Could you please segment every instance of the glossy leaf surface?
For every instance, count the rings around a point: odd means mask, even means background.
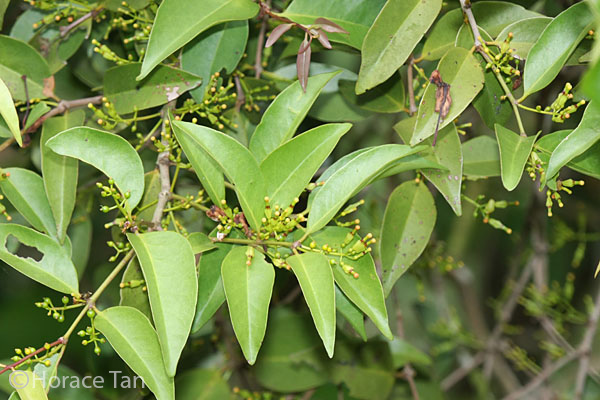
[[[266,262],[262,253],[255,251],[250,265],[246,264],[247,258],[246,254],[247,248],[243,246],[235,246],[222,262],[221,272],[230,315],[234,331],[246,359],[250,365],[254,365],[265,334],[269,305],[271,298],[275,275],[272,265]]]
[[[135,308],[119,306],[107,309],[99,313],[95,320],[95,326],[106,338],[117,353],[134,372],[143,379],[145,384],[154,394],[158,400],[175,400],[173,378],[167,375],[162,357],[160,344],[156,332],[147,318]]]
[[[127,237],[135,250],[145,279],[153,317],[158,335],[168,376],[175,376],[178,361],[189,334],[193,320],[197,296],[197,285],[194,255],[190,244],[182,235],[171,231],[161,231],[142,234],[128,234]]]
[[[525,165],[538,135],[528,137],[520,135],[507,129],[500,125],[496,125],[496,136],[499,148],[501,167],[501,176],[504,187],[510,191],[514,190],[520,181],[522,176]]]
[[[47,146],[56,153],[65,156],[76,158],[93,166],[101,171],[110,178],[112,178],[122,194],[129,192],[130,196],[126,204],[127,210],[132,210],[141,200],[144,190],[144,172],[142,163],[136,151],[124,138],[108,132],[86,127],[75,127],[62,132],[46,142]]]

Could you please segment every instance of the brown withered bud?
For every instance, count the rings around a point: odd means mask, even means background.
[[[245,234],[247,237],[251,237],[251,231],[248,225],[243,212],[239,213],[234,216],[234,223],[239,224],[241,224]]]
[[[439,114],[434,136],[433,142],[433,146],[435,146],[437,138],[438,128],[439,130],[440,121],[444,119],[448,114],[452,101],[450,93],[450,86],[448,83],[444,82],[438,70],[434,70],[431,75],[430,82],[436,85],[435,100],[435,111]]]
[[[521,85],[522,84],[522,80],[521,76],[517,76],[513,83],[512,89],[514,90],[518,89]]]
[[[211,219],[214,221],[219,221],[221,216],[222,217],[226,216],[225,212],[219,207],[215,205],[212,205],[208,211],[206,211],[206,215]]]

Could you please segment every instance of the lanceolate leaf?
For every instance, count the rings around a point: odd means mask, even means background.
[[[141,63],[131,63],[109,69],[104,76],[104,94],[113,105],[118,114],[125,114],[158,106],[176,99],[182,94],[200,85],[202,81],[201,77],[182,70],[163,65],[159,66],[141,82],[136,81],[136,76],[140,73]]]
[[[201,7],[187,0],[166,0],[161,3],[156,16],[150,36],[141,72],[137,79],[140,80],[147,76],[150,72],[156,66],[172,53],[182,47],[208,28],[222,22],[250,19],[258,13],[259,6],[250,0],[207,0],[203,2]]]
[[[195,173],[212,201],[216,204],[220,204],[221,200],[225,199],[225,185],[223,173],[215,164],[210,155],[206,152],[196,136],[186,133],[173,123],[173,131],[179,143],[188,159],[192,165]]]
[[[338,80],[339,90],[345,100],[366,110],[381,113],[395,113],[405,110],[405,99],[404,86],[400,74],[394,76],[384,83],[371,89],[366,93],[359,96],[355,95],[355,86],[356,82],[348,80]]]
[[[307,231],[311,233],[323,228],[336,214],[344,204],[355,192],[363,187],[381,172],[385,170],[399,160],[424,149],[420,146],[413,148],[403,145],[389,144],[372,148],[358,155],[330,176],[314,197],[308,219]]]
[[[49,237],[24,226],[13,224],[0,224],[0,259],[28,277],[50,288],[66,294],[78,293],[78,283],[77,272],[71,261],[69,252],[65,247],[61,247],[57,242]],[[43,254],[39,257],[33,258],[29,257],[25,258],[14,254],[7,249],[6,242],[9,237],[15,238],[21,243],[27,246],[33,247]]]
[[[236,335],[245,357],[250,365],[254,364],[263,340],[266,329],[268,310],[273,288],[275,273],[272,265],[266,262],[262,253],[255,251],[250,265],[246,265],[247,257],[247,247],[235,246],[223,260],[221,268],[222,277],[232,324]]]
[[[560,142],[551,155],[546,173],[546,178],[552,178],[557,175],[560,169],[576,157],[582,154],[600,140],[600,110],[595,102],[590,102],[587,106],[579,126]]]
[[[425,159],[443,166],[446,169],[420,169],[426,178],[431,181],[442,194],[457,216],[462,214],[461,192],[463,168],[463,155],[460,141],[455,125],[451,124],[439,131],[436,145],[432,146],[432,138],[427,139],[424,143],[429,146],[427,150],[419,154]],[[410,127],[415,124],[414,118],[403,120],[394,127],[404,141],[408,140],[411,131]]]
[[[335,309],[335,296],[333,275],[327,257],[320,253],[306,253],[292,256],[287,259],[287,260],[297,278],[303,293],[304,297],[312,315],[313,320],[330,358],[333,356],[335,341],[336,318]]]
[[[141,312],[134,308],[120,306],[110,308],[99,313],[95,320],[95,326],[107,339],[116,352],[135,373],[143,379],[145,384],[154,394],[158,400],[175,400],[173,378],[167,375],[161,352],[161,348],[156,332],[149,321]]]
[[[332,42],[344,43],[357,49],[361,48],[365,35],[384,4],[386,0],[380,0],[358,1],[349,4],[347,0],[331,0],[324,2],[317,2],[313,0],[294,0],[288,7],[283,14],[285,16],[296,22],[306,25],[317,23],[323,26],[323,22],[319,18],[325,18],[343,28],[343,29],[350,34],[336,33],[332,29],[326,30],[332,33],[327,35]]]
[[[388,0],[369,30],[362,45],[362,61],[355,93],[360,94],[388,79],[406,60],[437,16],[440,11],[442,0]]]
[[[46,233],[53,237],[57,236],[56,226],[49,203],[44,190],[44,184],[42,178],[34,172],[20,168],[7,168],[2,170],[2,173],[7,174],[7,178],[0,180],[0,188],[6,197],[20,214],[36,229]]]
[[[10,375],[11,384],[15,387],[18,394],[19,394],[20,400],[47,400],[48,398],[41,378],[39,377],[31,371],[27,370],[19,370]]]
[[[389,328],[387,312],[382,287],[371,255],[369,252],[355,261],[344,257],[343,262],[353,268],[354,272],[359,274],[359,278],[345,272],[339,264],[339,256],[327,256],[332,259],[338,264],[332,266],[335,281],[344,294],[361,310],[371,319],[384,336],[391,339],[392,334]],[[345,240],[351,229],[340,227],[328,227],[311,237],[319,247],[326,245],[342,250],[340,246]],[[345,248],[351,248],[360,239],[356,236]]]
[[[326,124],[308,131],[294,138],[272,152],[260,165],[267,184],[267,193],[273,205],[278,205],[284,208],[291,204],[294,198],[299,196],[319,168],[332,151],[342,136],[351,128],[351,124]]]
[[[82,110],[68,113],[61,117],[56,117],[48,119],[44,122],[40,141],[42,170],[44,186],[55,221],[59,239],[63,242],[75,206],[76,192],[77,188],[78,166],[77,160],[72,158],[58,155],[46,146],[47,141],[61,132],[71,127],[81,125],[84,120],[85,114]]]
[[[582,154],[572,159],[566,166],[578,172],[595,178],[600,180],[600,141],[598,141]],[[544,136],[536,142],[535,147],[536,149],[541,151],[539,155],[542,160],[547,163],[552,153],[561,141],[573,131],[571,130],[561,130]]]
[[[522,136],[499,125],[495,126],[497,140],[500,154],[501,170],[501,176],[504,187],[510,191],[514,190],[520,181],[526,163],[538,135],[532,136]]]
[[[129,192],[130,196],[126,203],[126,208],[130,211],[138,204],[142,197],[144,190],[144,172],[142,163],[135,149],[123,138],[111,133],[87,127],[75,127],[62,132],[45,143],[53,151],[61,155],[76,158],[97,168],[114,181],[119,190],[124,194]]]
[[[308,79],[308,83],[306,87],[306,92],[303,91],[300,82],[294,82],[278,95],[265,112],[250,141],[250,149],[260,163],[272,152],[283,143],[292,138],[298,127],[310,109],[319,94],[324,87],[339,71],[334,72],[316,75]]]
[[[498,36],[496,40],[500,42],[504,41],[510,32],[514,35],[510,43],[510,47],[513,51],[513,54],[523,59],[526,59],[531,48],[535,44],[542,33],[547,26],[552,20],[552,18],[539,16],[539,17],[528,18],[513,23],[504,28]]]
[[[380,242],[383,274],[382,279],[385,292],[388,296],[396,282],[419,257],[427,245],[435,224],[437,215],[434,199],[425,184],[412,181],[407,181],[396,188],[389,197],[384,215]]]
[[[168,231],[160,231],[141,234],[127,234],[128,239],[134,248],[141,266],[147,286],[153,318],[156,326],[167,374],[171,377],[175,375],[178,361],[189,334],[194,317],[197,297],[197,284],[194,255],[190,244],[185,238],[176,232]]]
[[[551,21],[528,53],[524,71],[524,97],[542,89],[552,82],[558,74],[569,57],[579,43],[587,34],[594,21],[594,15],[586,2],[579,2],[565,10]]]
[[[4,120],[8,128],[19,145],[20,147],[22,144],[22,140],[19,126],[19,122],[17,113],[12,99],[11,94],[2,79],[0,79],[0,114]]]
[[[279,25],[272,30],[265,44],[265,47],[271,47],[283,34],[289,30],[290,30],[293,25],[294,24],[287,23]]]
[[[452,101],[448,114],[439,125],[439,130],[451,123],[471,102],[483,87],[484,76],[478,61],[467,49],[459,48],[452,48],[442,59],[437,68],[444,82],[450,84],[450,94]],[[434,111],[436,86],[435,84],[430,83],[423,94],[417,116],[417,121],[410,144],[415,145],[434,135],[438,118],[438,113]]]
[[[252,228],[258,231],[260,226],[264,208],[265,184],[263,175],[256,160],[247,148],[234,139],[220,132],[207,127],[185,122],[174,121],[173,125],[178,138],[186,136],[201,146],[206,153],[212,158],[236,188],[236,193],[240,202],[246,218]]]

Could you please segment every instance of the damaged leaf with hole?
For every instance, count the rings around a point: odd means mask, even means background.
[[[12,224],[0,224],[0,259],[18,271],[32,279],[50,288],[66,294],[78,293],[78,281],[76,269],[70,259],[68,248],[60,246],[56,241],[45,235],[23,226]],[[8,250],[7,241],[15,239],[19,242],[21,249],[14,253]]]

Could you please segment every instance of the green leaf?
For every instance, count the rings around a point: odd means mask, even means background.
[[[231,21],[214,27],[204,32],[198,36],[184,48],[181,58],[181,68],[186,71],[196,74],[202,78],[202,86],[191,91],[192,97],[199,103],[204,100],[204,94],[208,88],[211,76],[215,73],[224,69],[229,73],[233,72],[244,54],[248,37],[249,30],[247,21]]]
[[[135,308],[119,306],[107,309],[99,313],[95,319],[95,326],[106,338],[117,353],[134,372],[143,379],[144,383],[154,394],[158,400],[175,400],[173,378],[167,375],[161,352],[161,348],[156,332],[147,318]]]
[[[82,207],[77,207],[73,215],[72,222],[69,226],[67,233],[68,237],[72,245],[72,253],[71,258],[79,276],[77,277],[81,278],[87,266],[90,254],[92,242],[93,225],[89,213]]]
[[[394,338],[394,340],[389,343],[395,369],[401,368],[408,363],[426,366],[431,365],[432,362],[429,356],[405,340],[398,338]]]
[[[268,328],[262,349],[253,371],[259,383],[265,388],[282,393],[301,392],[324,384],[328,379],[330,363],[308,313],[296,313],[287,308],[275,307],[269,315]]]
[[[140,80],[148,75],[150,71],[171,54],[182,47],[208,28],[223,22],[248,19],[254,17],[259,12],[259,6],[250,0],[205,0],[201,7],[186,0],[165,0],[159,6],[150,35],[140,75],[136,78]]]
[[[202,253],[212,249],[216,248],[215,243],[205,234],[201,232],[194,232],[188,236],[188,240],[192,248],[194,254]]]
[[[531,48],[535,44],[542,33],[547,26],[552,20],[552,18],[546,17],[533,17],[514,22],[503,29],[496,39],[499,42],[503,42],[512,31],[513,37],[510,43],[510,47],[513,51],[513,54],[523,59],[526,59]]]
[[[489,136],[479,136],[462,143],[463,163],[463,172],[467,177],[472,178],[494,177],[501,175],[499,150],[497,141],[493,138]]]
[[[364,341],[367,341],[367,337],[365,329],[364,320],[364,315],[357,306],[350,301],[345,294],[341,291],[336,284],[335,289],[336,308],[340,313],[349,323]]]
[[[163,65],[158,66],[141,81],[136,81],[136,77],[139,73],[142,65],[141,63],[131,63],[111,68],[105,72],[104,79],[104,94],[114,106],[117,113],[125,114],[146,109],[165,104],[176,99],[184,93],[199,86],[202,81],[201,77],[179,69]]]
[[[372,148],[356,156],[330,176],[316,194],[313,199],[308,219],[307,231],[311,233],[323,228],[336,214],[344,204],[354,193],[362,188],[380,173],[401,159],[424,149],[423,147],[410,148],[409,146],[392,144],[387,144]]]
[[[369,252],[356,260],[346,258],[342,261],[360,275],[356,279],[350,274],[346,273],[339,264],[339,256],[328,256],[329,259],[333,259],[337,264],[332,267],[335,281],[344,294],[361,310],[371,319],[384,336],[391,339],[393,335],[390,331],[382,286],[377,274],[373,260]],[[326,244],[341,252],[341,244],[345,242],[347,236],[352,230],[348,228],[329,226],[311,237],[320,248]],[[345,247],[350,249],[360,238],[355,234],[355,238]]]
[[[312,0],[294,0],[288,7],[282,15],[298,23],[306,25],[314,24],[316,19],[320,17],[326,18],[339,25],[350,34],[334,33],[326,33],[331,41],[346,44],[357,49],[361,49],[363,41],[370,27],[380,11],[386,0],[355,1],[350,7],[346,0],[332,0],[325,2],[316,2]]]
[[[600,141],[598,141],[582,154],[572,159],[566,166],[578,172],[595,178],[600,180]],[[552,153],[561,141],[573,131],[571,130],[561,130],[544,136],[534,144],[536,149],[542,152],[538,154],[542,160],[547,163]]]
[[[195,333],[203,327],[225,301],[225,295],[221,275],[221,267],[223,260],[232,249],[233,245],[222,243],[215,243],[216,249],[207,252],[202,254],[198,267],[198,292],[197,307],[195,313],[195,317],[192,328],[192,332]]]
[[[150,205],[152,202],[156,203],[161,189],[160,174],[157,168],[144,174],[144,194],[139,204],[140,209],[147,207],[137,214],[138,221],[151,222],[156,205]]]
[[[281,146],[267,156],[260,166],[267,184],[267,193],[270,198],[271,204],[280,206],[284,208],[291,204],[294,199],[300,195],[311,179],[332,151],[342,136],[351,128],[351,124],[326,124],[310,130],[294,138]]]
[[[143,289],[147,286],[137,257],[133,257],[124,271],[121,283],[127,285],[120,288],[120,297],[119,306],[126,306],[135,308],[141,312],[152,322],[152,313],[149,300],[148,291]]]
[[[581,121],[575,130],[563,139],[553,151],[549,161],[546,173],[546,178],[552,178],[556,176],[561,168],[578,156],[582,155],[587,150],[600,140],[600,111],[596,103],[590,102],[587,106]]]
[[[8,6],[10,2],[10,0],[1,0],[0,3],[0,30],[3,26],[3,22],[5,13]]]
[[[61,132],[75,126],[82,125],[84,120],[85,115],[83,111],[79,110],[60,117],[49,118],[44,122],[40,141],[41,151],[42,176],[45,190],[56,225],[59,240],[63,242],[75,205],[77,187],[78,167],[78,161],[72,158],[61,156],[53,152],[46,144],[47,141]]]
[[[19,146],[22,146],[22,141],[18,117],[11,95],[8,88],[2,79],[0,79],[0,115],[2,118],[8,129],[12,134]]]
[[[215,369],[206,369],[196,368],[185,372],[177,377],[176,390],[178,400],[221,400],[232,399],[233,395],[229,386],[219,370]]]
[[[76,158],[95,167],[113,180],[122,194],[129,192],[130,196],[126,203],[126,208],[129,212],[138,204],[142,197],[144,190],[144,172],[142,163],[136,151],[126,140],[119,136],[108,132],[86,127],[75,127],[62,132],[46,142],[47,146],[57,154]]]
[[[433,197],[425,184],[407,180],[393,191],[388,200],[382,224],[380,246],[382,269],[382,277],[384,290],[387,296],[396,282],[421,255],[428,243],[436,221],[437,213]]]
[[[175,375],[178,361],[189,334],[194,317],[197,297],[197,284],[194,253],[188,241],[180,234],[170,231],[160,231],[141,234],[127,234],[128,239],[134,248],[141,266],[147,286],[153,318],[156,326],[167,374],[171,377]]]
[[[505,93],[494,74],[491,70],[487,70],[484,74],[484,79],[485,83],[484,87],[474,100],[473,105],[476,109],[484,122],[492,130],[495,124],[504,125],[510,119],[513,114],[512,108],[509,102],[501,100]]]
[[[203,187],[214,204],[220,204],[221,200],[225,199],[225,185],[223,173],[215,164],[212,158],[204,149],[200,142],[199,136],[193,135],[173,124],[173,130],[178,142],[192,165],[195,172]]]
[[[523,19],[542,16],[540,14],[526,9],[522,6],[510,2],[500,1],[480,1],[472,3],[471,8],[478,25],[493,37],[497,36],[505,27],[515,22]],[[453,47],[457,33],[464,22],[461,7],[448,11],[434,26],[424,45],[422,53],[426,60],[435,60],[440,58],[449,50]]]
[[[306,253],[290,256],[287,260],[297,278],[317,329],[327,352],[330,358],[333,357],[335,341],[336,320],[335,305],[335,296],[333,275],[327,257],[320,253]]]
[[[7,168],[2,170],[2,173],[7,174],[7,178],[0,180],[0,188],[6,197],[19,213],[31,224],[33,228],[46,233],[55,238],[57,234],[56,226],[49,202],[44,189],[44,184],[42,178],[34,172],[26,169],[18,168]]]
[[[38,119],[52,109],[44,102],[40,102],[31,107],[29,115],[27,117],[24,128],[25,130],[32,126]]]
[[[11,385],[15,388],[21,400],[47,400],[48,398],[41,378],[29,370],[19,370],[11,373],[10,378]]]
[[[355,88],[356,82],[348,80],[338,80],[339,91],[346,100],[352,104],[369,111],[381,113],[395,113],[405,110],[405,95],[403,81],[399,74],[393,76],[382,84],[371,89],[366,93],[359,96],[355,95]]]
[[[0,35],[0,79],[4,81],[10,92],[14,100],[25,101],[34,98],[43,98],[48,97],[43,93],[44,83],[44,79],[50,76],[48,65],[44,59],[33,47],[22,41],[4,35]],[[28,98],[26,95],[22,75],[27,76],[27,80]]]
[[[369,30],[362,44],[362,58],[358,81],[356,87],[356,93],[361,94],[383,82],[393,75],[406,60],[436,18],[441,8],[442,0],[388,0]]]
[[[207,127],[180,121],[174,121],[175,133],[178,139],[183,138],[192,140],[201,147],[216,162],[227,177],[235,186],[236,192],[246,218],[252,228],[258,231],[260,227],[264,209],[265,183],[263,175],[256,160],[247,148],[234,139],[220,132]]]
[[[437,67],[443,80],[450,85],[450,94],[452,101],[448,114],[444,120],[439,123],[439,130],[452,122],[471,102],[483,87],[484,78],[482,70],[477,60],[470,51],[462,48],[452,48],[440,61]],[[439,116],[434,110],[436,85],[429,83],[424,93],[419,106],[415,128],[410,144],[415,145],[434,135]]]
[[[495,125],[495,131],[499,149],[501,168],[501,176],[504,187],[509,191],[514,190],[520,181],[522,176],[525,165],[530,155],[536,139],[539,133],[534,136],[522,136],[500,125]]]
[[[595,21],[594,16],[586,2],[581,2],[573,5],[561,13],[550,22],[537,41],[531,48],[528,54],[524,70],[524,91],[523,98],[544,88],[554,80],[571,54],[580,42],[587,34],[590,28]]]
[[[67,294],[78,293],[78,283],[77,272],[70,259],[70,255],[67,249],[59,245],[56,241],[49,237],[24,226],[13,224],[0,224],[0,259],[18,271],[32,279],[54,290]],[[13,254],[7,247],[8,239],[14,239],[26,246],[35,248],[42,255],[26,258]]]
[[[305,93],[298,81],[294,82],[279,94],[266,110],[250,141],[249,148],[260,163],[278,147],[287,141],[292,137],[310,109],[319,94],[324,87],[339,71],[329,73],[321,74],[309,77]]]
[[[446,169],[422,169],[421,171],[426,178],[434,184],[442,194],[457,216],[462,215],[461,189],[462,185],[463,163],[463,158],[460,140],[455,126],[452,124],[447,126],[439,131],[436,146],[432,145],[433,138],[429,138],[423,143],[429,146],[427,150],[419,154],[425,159],[443,166]],[[411,126],[415,126],[415,117],[399,122],[394,128],[405,142],[410,136]]]
[[[234,331],[245,357],[251,366],[255,363],[260,348],[265,334],[269,305],[273,288],[275,273],[272,265],[266,262],[263,253],[255,251],[250,265],[246,264],[247,258],[246,254],[248,247],[236,246],[229,253],[222,262],[221,271],[223,283],[229,309],[230,316]]]

